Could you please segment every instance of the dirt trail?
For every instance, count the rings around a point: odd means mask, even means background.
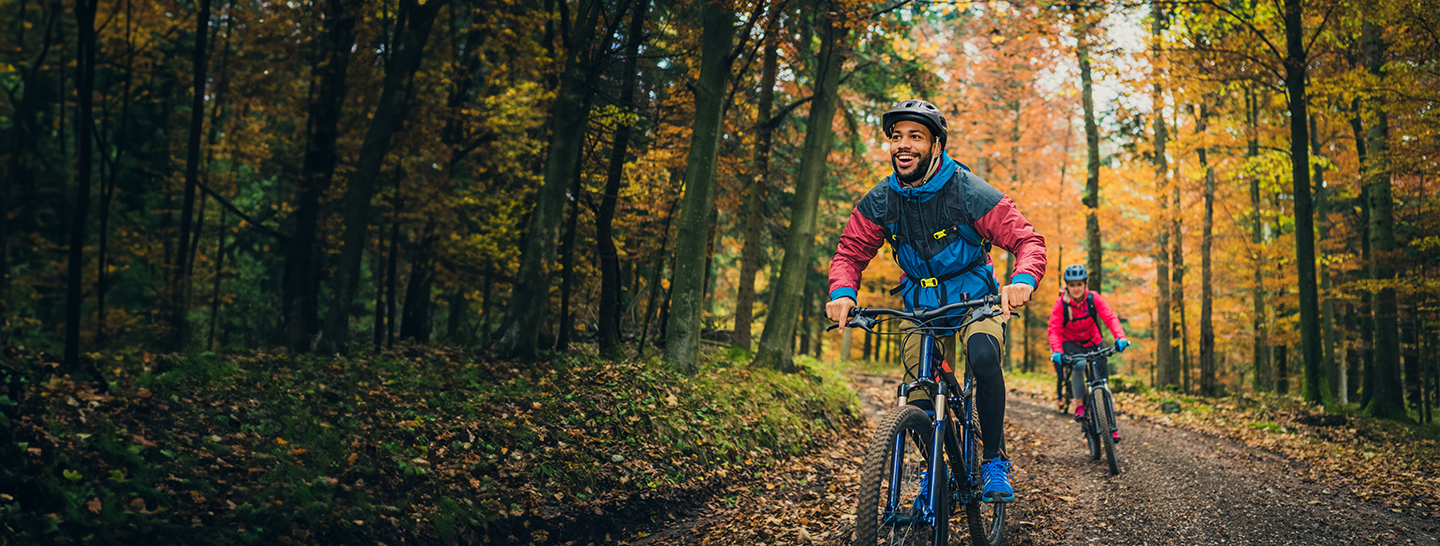
[[[1365,544],[1440,545],[1440,521],[1393,513],[1374,503],[1361,503],[1322,484],[1305,484],[1293,474],[1288,459],[1238,443],[1129,417],[1122,411],[1121,475],[1110,477],[1103,461],[1090,461],[1077,424],[1031,394],[1011,391],[1007,399],[1007,448],[1013,461],[1017,501],[1009,506],[1007,545],[1080,545],[1101,544],[1152,545],[1338,545]],[[640,523],[609,543],[637,545],[850,545],[859,463],[869,431],[838,437],[829,448],[777,468],[758,471],[713,500],[686,513],[668,514],[665,521]],[[857,374],[851,378],[871,427],[893,404],[895,377]],[[963,517],[957,515],[955,530],[963,529]]]
[[[1102,461],[1090,461],[1078,424],[1041,401],[1013,391],[1008,399],[1007,424],[1034,431],[1041,445],[1029,445],[1015,457],[1031,465],[1027,474],[1065,477],[1053,492],[1076,499],[1057,507],[1055,516],[1069,521],[1055,537],[1060,544],[1112,543],[1117,544],[1249,544],[1262,545],[1309,544],[1437,544],[1437,521],[1392,513],[1373,503],[1360,502],[1323,484],[1305,484],[1290,471],[1290,462],[1285,458],[1235,442],[1136,419],[1121,414],[1123,441],[1118,447],[1122,473],[1111,478]]]

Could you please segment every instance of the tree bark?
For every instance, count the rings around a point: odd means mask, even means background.
[[[354,42],[354,31],[357,15],[345,0],[326,0],[322,46],[311,69],[313,85],[319,90],[312,93],[309,109],[309,135],[295,200],[296,206],[293,239],[288,247],[282,287],[280,321],[284,343],[294,350],[305,351],[310,349],[319,330],[319,302],[321,263],[318,228],[322,214],[321,199],[331,185],[337,162],[337,145],[342,109],[347,92],[346,73]]]
[[[638,121],[638,113],[634,107],[637,76],[639,48],[644,40],[644,25],[649,1],[639,0],[635,5],[626,46],[625,74],[621,84],[621,97],[618,108],[636,116],[635,120],[624,120],[616,128],[605,189],[596,216],[596,233],[600,266],[601,282],[598,315],[598,340],[599,352],[603,357],[614,358],[620,356],[622,349],[620,345],[621,303],[621,275],[618,252],[613,236],[613,222],[619,194],[623,186],[623,175],[634,121]]]
[[[828,160],[833,134],[833,119],[838,102],[837,89],[849,30],[832,19],[833,15],[821,13],[820,30],[822,34],[820,53],[817,64],[816,82],[797,179],[794,204],[778,283],[772,288],[774,293],[757,355],[754,364],[792,374],[795,370],[788,340],[792,337],[796,317],[801,313],[804,283],[810,269],[818,200],[828,169]],[[849,352],[842,352],[841,359],[849,359]]]
[[[707,1],[702,10],[703,27],[700,76],[694,87],[696,105],[685,178],[685,187],[678,229],[674,277],[671,289],[671,310],[667,323],[665,361],[681,374],[692,375],[698,370],[706,255],[714,190],[714,177],[726,83],[729,79],[731,60],[729,56],[734,34],[733,13]]]
[[[1163,113],[1165,106],[1162,83],[1163,73],[1159,67],[1163,14],[1158,3],[1152,3],[1151,16],[1151,53],[1156,60],[1152,75],[1152,108],[1154,119],[1154,148],[1153,152],[1155,195],[1159,210],[1157,222],[1163,228],[1155,230],[1156,296],[1157,319],[1155,364],[1157,371],[1156,387],[1162,388],[1180,383],[1173,350],[1174,342],[1172,276],[1170,270],[1170,215],[1166,194],[1169,171],[1167,152],[1168,133]]]
[[[1215,184],[1215,171],[1208,163],[1207,148],[1203,140],[1206,134],[1209,113],[1206,103],[1199,106],[1199,115],[1197,119],[1197,131],[1202,137],[1202,143],[1197,152],[1200,165],[1205,177],[1204,198],[1204,214],[1202,228],[1201,259],[1202,259],[1199,367],[1200,375],[1200,393],[1205,396],[1217,396],[1221,394],[1218,389],[1213,319],[1212,249]]]
[[[170,293],[169,326],[167,347],[172,351],[181,351],[185,346],[189,337],[188,308],[191,276],[188,262],[195,196],[197,188],[204,115],[204,104],[206,84],[206,43],[210,10],[210,0],[198,0],[199,10],[196,19],[196,32],[192,54],[193,81],[191,111],[187,148],[187,161],[177,249]]]
[[[551,263],[556,246],[556,238],[565,201],[565,188],[572,180],[576,166],[575,158],[581,153],[588,114],[585,108],[593,91],[586,80],[587,52],[601,8],[596,0],[582,0],[581,11],[585,16],[575,18],[579,26],[573,35],[569,34],[567,60],[551,112],[551,132],[543,182],[539,192],[508,307],[506,327],[501,335],[500,352],[520,360],[532,360],[537,357],[540,329],[544,319],[551,282]]]
[[[756,172],[745,191],[744,220],[744,237],[732,343],[747,350],[751,350],[753,343],[752,335],[755,298],[755,277],[759,270],[763,253],[763,228],[767,218],[769,159],[774,128],[771,119],[778,68],[779,14],[774,14],[770,19],[766,29],[758,102],[757,135],[754,161]]]
[[[1100,173],[1099,141],[1098,126],[1096,121],[1091,70],[1090,22],[1088,13],[1081,11],[1076,16],[1082,20],[1077,31],[1077,52],[1080,69],[1083,106],[1087,147],[1087,177],[1085,194],[1081,202],[1087,207],[1086,221],[1088,289],[1103,293],[1103,250],[1098,216]]]
[[[1310,182],[1307,76],[1307,55],[1305,51],[1302,0],[1284,0],[1287,51],[1285,81],[1290,117],[1294,216],[1298,281],[1297,286],[1300,317],[1300,359],[1303,364],[1306,380],[1302,393],[1307,402],[1319,403],[1327,382],[1321,370],[1321,350],[1313,207]]]
[[[361,260],[372,213],[371,202],[384,160],[390,148],[393,136],[401,130],[409,109],[409,91],[415,73],[421,65],[426,44],[436,16],[448,0],[432,0],[421,5],[415,0],[401,0],[400,5],[403,30],[397,26],[401,44],[385,68],[385,77],[379,101],[361,147],[355,171],[350,180],[344,199],[344,231],[333,299],[327,314],[320,344],[326,353],[343,351],[348,340],[351,309],[359,286]]]
[[[1376,121],[1368,126],[1366,135],[1367,159],[1365,181],[1368,191],[1372,278],[1381,283],[1394,279],[1393,261],[1396,245],[1388,141],[1388,113],[1383,99],[1377,93],[1369,96],[1369,109],[1375,112]],[[1403,403],[1400,380],[1399,343],[1396,294],[1394,288],[1386,287],[1375,294],[1375,358],[1374,383],[1367,382],[1366,390],[1371,392],[1365,411],[1371,415],[1388,419],[1408,420]],[[1375,1],[1364,2],[1364,19],[1362,23],[1362,47],[1366,67],[1372,77],[1383,81],[1386,44],[1383,40],[1381,27],[1374,21]]]
[[[65,344],[64,367],[77,377],[89,375],[89,370],[82,368],[79,360],[83,294],[83,265],[91,186],[93,152],[92,154],[93,96],[96,37],[94,26],[97,3],[93,0],[76,0],[75,14],[78,28],[76,84],[78,101],[78,112],[75,118],[77,147],[76,164],[76,196],[71,228],[68,258]]]
[[[1271,390],[1269,345],[1266,316],[1263,267],[1263,246],[1264,237],[1262,220],[1259,177],[1251,174],[1249,187],[1252,217],[1251,228],[1251,241],[1254,253],[1252,257],[1254,265],[1253,282],[1251,289],[1252,301],[1253,366],[1254,370],[1253,388],[1260,392]],[[1259,108],[1258,99],[1253,90],[1247,86],[1246,91],[1247,123],[1247,162],[1252,161],[1259,155],[1258,132],[1258,118]]]
[[[438,238],[434,233],[435,225],[433,220],[425,229],[411,262],[411,269],[407,285],[405,301],[401,313],[399,334],[400,340],[411,340],[419,342],[428,342],[432,331],[431,320],[431,289],[433,285],[434,253],[434,246]]]
[[[569,191],[570,209],[560,247],[562,273],[560,299],[561,308],[555,350],[562,352],[568,349],[574,329],[574,319],[570,301],[574,277],[574,250],[583,188],[582,184],[584,153],[576,155],[576,165]],[[585,110],[589,111],[589,101],[587,101]]]
[[[1342,384],[1336,351],[1335,320],[1334,304],[1329,295],[1332,281],[1328,263],[1322,261],[1320,265],[1320,281],[1321,310],[1322,360],[1320,383],[1324,386],[1319,394],[1322,404],[1328,408],[1335,406],[1337,387]],[[1322,255],[1328,254],[1323,247],[1330,237],[1329,205],[1330,189],[1326,187],[1324,176],[1326,170],[1323,165],[1317,163],[1314,168],[1316,213],[1318,220]],[[1310,125],[1310,145],[1315,156],[1322,155],[1317,130],[1316,118],[1312,116],[1309,121]],[[1311,383],[1310,378],[1306,377],[1307,385]]]

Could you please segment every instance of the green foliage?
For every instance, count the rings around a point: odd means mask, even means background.
[[[0,503],[0,525],[17,531],[0,545],[82,541],[87,536],[125,542],[235,544],[271,543],[283,537],[343,542],[356,533],[382,541],[448,542],[474,533],[486,523],[584,500],[610,500],[629,491],[659,493],[711,484],[719,476],[744,474],[810,448],[829,435],[857,426],[858,403],[837,372],[807,358],[799,375],[747,368],[743,360],[715,350],[696,377],[680,377],[658,362],[608,362],[585,352],[534,365],[490,362],[456,350],[410,347],[398,351],[343,359],[257,353],[167,358],[123,353],[102,363],[113,376],[108,394],[55,377],[37,385],[18,381],[13,402],[30,418],[16,422],[12,473],[33,495],[6,489],[7,503]],[[24,372],[32,377],[45,373],[37,360]]]

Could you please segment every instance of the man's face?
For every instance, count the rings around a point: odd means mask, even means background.
[[[889,138],[892,163],[900,182],[908,184],[918,181],[925,175],[932,160],[932,137],[928,128],[918,122],[908,121],[900,121],[893,126]]]
[[[1066,289],[1069,295],[1072,300],[1077,300],[1083,297],[1087,290],[1087,285],[1086,281],[1066,281]]]

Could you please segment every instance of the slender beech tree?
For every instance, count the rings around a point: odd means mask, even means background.
[[[1328,262],[1322,261],[1320,265],[1321,326],[1323,356],[1321,373],[1325,375],[1324,388],[1319,396],[1324,406],[1331,407],[1335,406],[1337,386],[1342,385],[1336,350],[1334,303],[1330,296],[1331,278]],[[1314,167],[1314,174],[1316,197],[1316,213],[1319,220],[1319,230],[1322,247],[1330,238],[1329,206],[1331,190],[1327,188],[1324,177],[1326,170],[1324,164],[1317,162]],[[1312,116],[1309,121],[1312,153],[1318,157],[1323,155],[1318,135],[1316,117]],[[1311,382],[1307,376],[1306,384],[1308,389]]]
[[[735,30],[734,13],[715,2],[705,2],[701,8],[702,34],[700,75],[694,87],[696,105],[685,177],[685,184],[678,225],[674,275],[670,296],[671,306],[666,328],[665,359],[675,370],[688,375],[698,372],[701,327],[708,246],[714,195],[714,178],[727,84],[730,79],[731,51]]]
[[[196,27],[192,60],[193,85],[189,132],[187,139],[187,158],[177,251],[174,255],[175,267],[172,276],[169,298],[169,318],[168,347],[175,351],[183,349],[189,337],[188,313],[191,272],[188,260],[195,200],[198,182],[204,113],[204,104],[207,75],[206,68],[206,43],[210,13],[210,0],[199,0],[199,11],[196,17]]]
[[[500,351],[512,357],[530,361],[538,356],[539,335],[545,314],[551,282],[550,273],[556,247],[556,238],[566,200],[565,189],[572,180],[576,166],[575,158],[581,153],[587,119],[586,105],[593,90],[587,85],[586,72],[589,45],[593,40],[601,6],[599,0],[582,0],[573,32],[569,32],[567,60],[550,113],[550,138],[543,180],[532,216],[508,308],[506,324],[500,338]]]
[[[68,258],[65,345],[64,356],[64,367],[77,376],[87,375],[79,360],[83,294],[83,266],[91,187],[93,158],[92,137],[96,34],[94,25],[98,2],[94,0],[76,0],[77,45],[76,82],[78,112],[75,118],[76,162],[76,196],[71,228]]]
[[[605,189],[596,216],[596,230],[601,277],[598,319],[599,354],[608,357],[617,357],[620,353],[621,290],[619,256],[613,233],[613,222],[619,194],[623,186],[624,167],[634,126],[638,121],[638,117],[620,120],[614,135]],[[627,39],[620,99],[618,107],[629,114],[635,114],[635,91],[637,80],[639,49],[644,40],[644,26],[649,0],[638,0],[635,4]]]
[[[1264,232],[1259,175],[1248,171],[1251,209],[1251,238],[1254,268],[1251,292],[1252,297],[1254,390],[1261,392],[1271,390],[1269,338],[1267,326],[1264,285],[1264,265],[1263,252]],[[1247,164],[1252,164],[1259,156],[1258,118],[1259,114],[1259,99],[1248,84],[1245,90],[1247,125]]]
[[[1152,93],[1153,137],[1153,162],[1155,166],[1154,184],[1159,212],[1158,224],[1165,227],[1156,230],[1155,243],[1157,324],[1156,329],[1156,352],[1157,386],[1176,385],[1180,383],[1176,360],[1173,352],[1174,338],[1172,303],[1173,297],[1169,247],[1170,230],[1168,224],[1169,208],[1165,197],[1168,186],[1169,170],[1167,151],[1168,132],[1163,112],[1165,107],[1164,90],[1162,84],[1164,73],[1160,66],[1162,37],[1164,26],[1164,15],[1159,3],[1152,3],[1151,16]]]
[[[779,26],[779,13],[774,13],[767,22],[759,91],[756,127],[757,133],[754,162],[755,173],[745,188],[744,237],[732,343],[747,350],[752,348],[752,328],[755,297],[755,279],[763,253],[763,230],[767,217],[769,162],[772,138],[775,127],[771,116],[774,102],[774,91],[778,70]]]
[[[286,248],[286,261],[282,285],[280,321],[284,343],[295,350],[309,350],[319,329],[319,298],[321,273],[318,229],[323,212],[321,198],[330,187],[337,164],[337,146],[342,108],[347,94],[346,73],[354,43],[354,31],[359,10],[344,0],[324,0],[323,31],[311,70],[312,90],[307,121],[308,133],[301,174],[296,191],[293,238]]]
[[[801,313],[806,274],[811,268],[811,251],[814,244],[815,224],[820,192],[829,169],[827,160],[833,137],[833,120],[839,100],[837,91],[847,44],[848,30],[833,11],[827,11],[823,2],[817,10],[821,44],[816,66],[815,88],[800,161],[790,225],[787,235],[781,269],[755,361],[756,365],[788,372],[794,372],[792,344],[796,319]],[[842,352],[841,359],[848,359],[848,352]]]
[[[1372,93],[1366,102],[1376,121],[1367,125],[1365,180],[1369,201],[1369,223],[1372,254],[1370,264],[1372,278],[1380,283],[1394,280],[1395,272],[1391,261],[1396,248],[1394,229],[1394,210],[1390,174],[1388,113],[1381,95]],[[1370,392],[1365,410],[1369,414],[1390,419],[1407,419],[1401,388],[1397,298],[1393,287],[1386,285],[1375,294],[1374,383],[1366,382],[1366,390]],[[1376,81],[1383,81],[1386,47],[1379,24],[1374,20],[1377,7],[1374,0],[1363,2],[1362,53],[1369,76]]]
[[[1308,46],[1304,38],[1304,15],[1302,0],[1284,0],[1284,15],[1286,46],[1284,59],[1286,88],[1289,111],[1291,165],[1295,230],[1296,258],[1298,277],[1297,287],[1300,319],[1300,347],[1306,382],[1302,392],[1308,402],[1321,403],[1320,393],[1328,390],[1327,381],[1321,370],[1321,350],[1313,205],[1311,194],[1308,118]]]
[[[1094,105],[1091,62],[1092,47],[1091,27],[1091,12],[1072,4],[1077,20],[1076,26],[1077,52],[1081,78],[1082,107],[1084,112],[1087,149],[1087,181],[1082,202],[1086,207],[1086,227],[1088,284],[1089,290],[1103,291],[1103,251],[1098,214],[1100,177],[1099,134]]]
[[[344,351],[348,339],[351,308],[359,287],[361,262],[373,208],[371,203],[384,160],[388,154],[394,135],[400,131],[408,113],[411,83],[423,60],[424,49],[437,14],[449,0],[431,0],[422,4],[415,0],[401,0],[397,26],[394,31],[399,47],[385,64],[385,74],[381,95],[361,146],[355,170],[350,179],[343,202],[344,231],[333,299],[327,314],[320,343],[325,352]]]
[[[1201,306],[1200,329],[1199,366],[1200,395],[1209,396],[1220,396],[1217,378],[1217,364],[1215,356],[1215,345],[1213,319],[1212,253],[1215,186],[1215,169],[1209,165],[1207,154],[1208,147],[1207,134],[1209,112],[1206,104],[1202,102],[1199,107],[1196,130],[1201,138],[1201,145],[1196,149],[1201,170],[1204,174],[1204,214],[1202,224],[1201,260]]]

